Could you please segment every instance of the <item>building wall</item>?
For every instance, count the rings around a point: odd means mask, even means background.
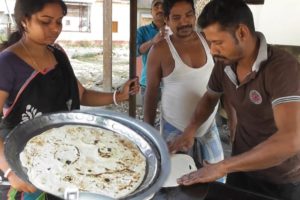
[[[265,35],[268,43],[282,45],[300,46],[300,28],[299,24],[300,20],[300,0],[284,0],[286,1],[278,0],[265,0],[264,5],[250,5],[251,10],[252,10],[255,21],[255,25],[257,30],[263,32]]]
[[[113,13],[112,20],[118,22],[118,31],[117,33],[113,33],[113,40],[116,41],[129,41],[130,35],[130,8],[129,4],[125,5],[126,4],[114,4],[113,7]]]
[[[93,41],[103,41],[103,0],[65,0],[66,3],[79,4],[81,3],[90,5],[90,26],[91,28],[89,32],[85,32],[67,31],[63,30],[58,40],[67,40],[74,41],[78,40]],[[128,0],[113,0],[112,11],[112,20],[118,24],[118,32],[113,33],[113,41],[129,41],[130,34],[129,32],[130,18],[130,14],[129,10],[130,8]],[[1,31],[7,22],[8,16],[6,5],[4,0],[0,0],[0,27]],[[79,26],[75,23],[77,19],[73,17],[65,16],[63,23],[66,27],[66,20],[72,21],[70,23]],[[10,12],[13,13],[14,3],[15,5],[15,0],[7,0]]]
[[[253,12],[256,28],[265,34],[268,42],[272,44],[300,46],[300,28],[299,24],[300,20],[300,0],[265,0],[264,5],[250,5],[250,7]],[[84,40],[91,41],[103,39],[103,0],[65,0],[65,2],[82,2],[91,4],[90,17],[91,28],[90,32],[62,32],[59,39],[64,40],[69,40],[73,41],[78,40]],[[113,40],[118,41],[128,41],[130,35],[129,31],[130,25],[130,15],[129,11],[130,7],[129,5],[130,1],[126,0],[113,0],[113,10],[112,19],[118,23],[118,32],[113,34]],[[151,17],[149,8],[152,0],[138,0],[138,21],[137,19],[138,26],[142,25],[149,21]],[[0,0],[0,24],[2,24],[0,27],[1,31],[7,22],[8,18],[6,5],[4,0]],[[13,13],[13,9],[15,0],[7,0],[9,11]]]
[[[63,31],[60,36],[58,40],[69,40],[73,41],[78,40],[82,40],[91,41],[98,40],[103,41],[103,2],[95,2],[91,4],[90,16],[91,30],[90,32],[75,32]],[[118,31],[112,35],[114,41],[129,41],[130,33],[129,34],[130,16],[130,11],[129,13],[130,8],[129,3],[113,3],[112,10],[112,21],[117,22],[118,26]]]

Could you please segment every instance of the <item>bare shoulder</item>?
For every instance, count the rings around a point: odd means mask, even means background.
[[[162,40],[159,42],[153,45],[153,46],[151,51],[157,55],[158,57],[162,57],[163,58],[168,54],[170,53],[168,45],[165,38],[164,40]]]
[[[174,60],[168,44],[166,40],[166,39],[163,40],[153,46],[154,56],[153,54],[152,60],[156,60],[162,73],[162,77],[168,76],[173,70],[175,65],[175,61]]]
[[[157,43],[153,45],[153,48],[160,50],[162,50],[167,44],[166,39],[164,39],[162,40]]]
[[[19,49],[21,49],[21,45],[18,43],[16,43],[12,45],[3,50],[4,51],[10,51],[16,53],[22,50]]]
[[[21,43],[16,43],[8,47],[4,50],[2,51],[8,51],[13,53],[23,60],[26,60],[26,56],[24,52],[23,47],[19,44]]]

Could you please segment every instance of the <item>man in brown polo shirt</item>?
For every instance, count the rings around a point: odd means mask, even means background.
[[[263,34],[255,31],[252,13],[247,5],[241,0],[212,0],[205,7],[198,20],[198,24],[203,30],[210,45],[211,52],[215,58],[216,63],[208,84],[208,89],[203,99],[199,102],[193,117],[182,135],[178,137],[169,147],[170,151],[174,152],[187,149],[192,145],[195,131],[207,118],[223,93],[227,96],[237,113],[237,124],[235,138],[231,157],[215,164],[206,164],[200,169],[179,179],[178,183],[186,185],[213,181],[228,174],[227,183],[245,189],[282,199],[299,200],[300,194],[300,65],[294,57],[282,50],[267,44]]]

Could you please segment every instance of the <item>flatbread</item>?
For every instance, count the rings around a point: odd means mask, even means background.
[[[142,182],[146,171],[146,160],[143,154],[135,144],[127,138],[108,130],[90,126],[74,125],[66,125],[61,127],[48,130],[37,136],[30,139],[21,153],[20,158],[22,164],[28,171],[27,173],[30,181],[37,187],[42,190],[52,194],[63,195],[66,188],[77,188],[81,191],[91,192],[96,193],[114,198],[124,197],[137,189]]]

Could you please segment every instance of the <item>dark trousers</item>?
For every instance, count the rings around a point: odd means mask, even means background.
[[[271,183],[261,180],[256,179],[242,172],[236,172],[238,173],[234,173],[228,174],[226,183],[235,187],[250,191],[271,197],[282,200],[299,200],[300,198],[300,183],[295,184],[291,183],[287,184],[275,184]]]

